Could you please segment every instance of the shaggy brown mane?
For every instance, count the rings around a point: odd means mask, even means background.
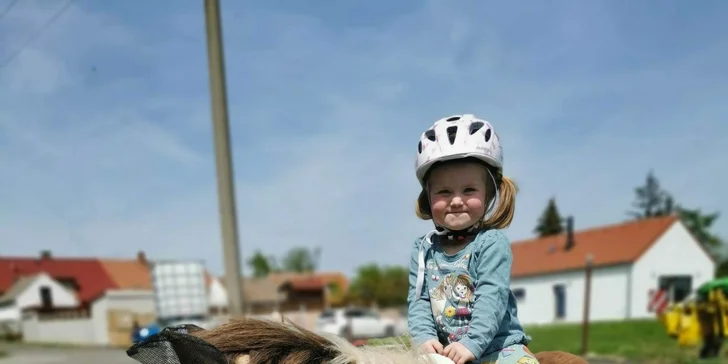
[[[232,320],[212,330],[201,330],[190,332],[190,334],[204,340],[225,354],[230,364],[312,364],[316,363],[339,364],[410,364],[427,363],[428,359],[421,357],[414,351],[409,351],[378,347],[355,347],[347,341],[334,335],[320,335],[289,322],[281,323],[265,320],[244,318]],[[573,354],[557,351],[549,351],[534,354],[540,364],[589,364],[586,360]]]
[[[203,330],[191,333],[214,346],[233,360],[242,355],[247,355],[250,364],[271,363],[291,364],[329,362],[335,359],[340,353],[335,347],[333,343],[325,338],[289,322],[288,325],[281,324],[271,321],[244,318],[246,319],[235,319],[212,330]]]

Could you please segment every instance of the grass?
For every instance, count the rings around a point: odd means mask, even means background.
[[[698,361],[697,356],[698,348],[680,348],[675,340],[668,337],[660,323],[654,320],[647,321],[633,321],[602,323],[594,323],[590,325],[589,334],[588,352],[599,357],[626,359],[640,363],[681,364],[694,363],[709,364],[717,363],[721,361]],[[526,327],[526,332],[534,339],[528,347],[534,352],[556,350],[579,354],[581,350],[581,324],[561,324],[555,325]],[[388,345],[402,343],[409,346],[409,341],[407,337],[377,339],[368,341],[370,345]]]
[[[686,363],[697,357],[697,348],[693,349],[680,348],[675,340],[669,337],[660,323],[654,320],[647,321],[633,321],[606,323],[595,323],[590,325],[589,332],[588,352],[599,356],[616,357],[634,360],[661,363]],[[532,351],[560,350],[578,354],[581,350],[581,325],[552,325],[526,328],[533,340],[529,347]]]

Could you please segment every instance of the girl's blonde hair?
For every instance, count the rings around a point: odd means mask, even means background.
[[[476,163],[484,167],[490,174],[493,178],[487,175],[485,179],[486,189],[486,197],[485,206],[489,206],[496,196],[496,185],[499,197],[491,215],[481,223],[481,228],[496,229],[503,229],[508,227],[512,222],[515,211],[515,198],[518,191],[517,183],[508,177],[502,175],[501,171],[486,164],[472,159],[443,162],[443,164],[460,163]],[[416,202],[415,211],[418,218],[425,220],[432,220],[432,215],[427,188],[423,188],[418,197]],[[423,180],[427,181],[432,170],[442,165],[438,163],[432,167]],[[495,182],[495,187],[493,184],[493,179]]]

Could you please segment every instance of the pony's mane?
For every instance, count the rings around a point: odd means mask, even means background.
[[[235,319],[212,330],[202,330],[190,333],[212,345],[225,354],[231,363],[264,364],[274,363],[289,364],[323,363],[338,364],[364,363],[379,364],[426,364],[428,360],[419,356],[413,351],[408,351],[403,348],[379,347],[356,347],[344,339],[334,335],[324,334],[320,335],[300,327],[291,322],[281,323],[265,320],[245,318]]]
[[[210,330],[191,331],[189,334],[205,341],[224,354],[229,364],[312,364],[316,363],[339,364],[423,364],[434,363],[433,357],[423,356],[417,350],[407,350],[404,345],[392,347],[357,347],[340,337],[327,334],[316,334],[289,321],[284,323],[250,318],[232,319],[227,323]],[[541,364],[589,364],[583,358],[564,352],[553,351],[534,354],[536,358]]]

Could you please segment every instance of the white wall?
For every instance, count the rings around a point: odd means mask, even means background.
[[[691,236],[689,232],[681,222],[676,222],[661,236],[657,242],[646,251],[634,265],[632,270],[631,297],[633,310],[631,314],[631,318],[650,318],[655,317],[655,313],[648,312],[648,299],[649,289],[658,289],[658,278],[662,275],[688,275],[692,277],[692,290],[697,289],[702,284],[714,278],[715,264],[706,253]]]
[[[56,343],[86,345],[94,343],[96,339],[96,333],[94,332],[91,318],[71,318],[48,320],[39,320],[35,313],[31,313],[22,320],[23,341],[30,343]]]
[[[0,323],[10,323],[17,322],[20,318],[21,311],[18,306],[15,302],[9,302],[4,304],[0,308]]]
[[[7,306],[0,309],[0,322],[20,322],[22,309],[29,307],[36,307],[41,306],[40,287],[50,287],[53,306],[59,308],[70,308],[77,307],[79,303],[75,293],[66,288],[46,274],[40,273],[34,277],[33,282],[22,292],[15,298],[15,303]]]
[[[46,343],[65,343],[89,345],[106,345],[110,344],[108,332],[108,310],[126,310],[141,314],[155,313],[153,293],[147,290],[116,290],[106,292],[104,296],[92,303],[90,311],[91,318],[65,318],[38,320],[37,315],[31,313],[23,321],[23,340],[27,342]]]
[[[208,294],[208,302],[211,307],[226,307],[228,303],[227,300],[228,300],[227,293],[226,289],[219,279],[213,278],[209,287]]]
[[[154,296],[152,291],[146,290],[111,290],[106,292],[104,296],[94,302],[91,307],[93,331],[97,333],[94,340],[94,344],[105,345],[110,344],[108,333],[109,326],[108,315],[108,310],[125,310],[140,314],[155,314]]]
[[[522,288],[526,291],[523,301],[518,303],[518,316],[522,324],[541,324],[557,322],[580,322],[583,318],[585,278],[584,270],[546,275],[511,279],[511,290]],[[629,265],[617,266],[593,269],[592,276],[590,318],[595,321],[604,320],[619,320],[626,317],[628,310],[628,287]],[[555,320],[556,304],[553,286],[557,284],[563,284],[565,288],[566,314],[564,320]]]

